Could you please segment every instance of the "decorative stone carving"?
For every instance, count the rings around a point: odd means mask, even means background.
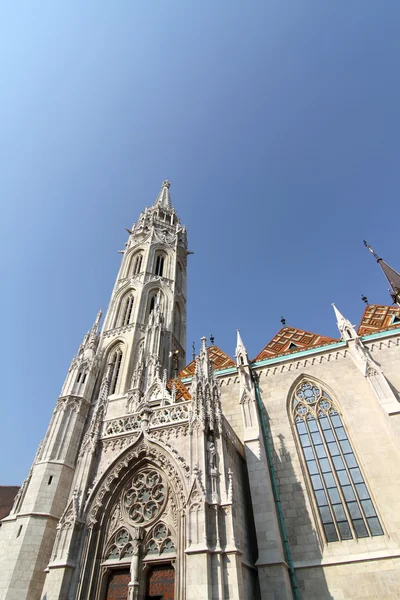
[[[167,486],[165,481],[161,474],[153,469],[146,469],[139,472],[133,479],[131,489],[125,490],[122,501],[122,505],[126,512],[130,520],[137,524],[146,523],[155,519],[160,513],[165,504],[167,496]]]
[[[171,531],[165,523],[159,522],[153,528],[150,534],[149,539],[147,543],[146,550],[148,555],[160,555],[166,553],[175,552],[175,545],[172,536]]]
[[[140,457],[144,456],[161,470],[170,481],[179,503],[178,509],[184,506],[186,501],[186,494],[184,485],[180,475],[169,457],[164,454],[158,449],[143,443],[120,459],[118,462],[103,479],[103,481],[92,500],[93,491],[97,488],[97,483],[93,486],[85,506],[85,510],[89,509],[87,516],[88,527],[92,527],[97,521],[97,514],[102,505],[105,498],[109,492],[113,483],[120,475],[120,473]]]
[[[186,402],[177,405],[167,406],[159,409],[155,409],[152,413],[150,420],[150,427],[163,426],[172,423],[187,421],[189,417],[189,411],[191,407],[191,402]]]

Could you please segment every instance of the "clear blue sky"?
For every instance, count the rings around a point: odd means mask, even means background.
[[[45,431],[71,360],[100,307],[106,308],[126,238],[124,227],[132,225],[143,206],[153,203],[164,177],[170,179],[172,199],[189,233],[189,271],[187,347],[190,357],[192,341],[214,333],[216,344],[233,356],[237,327],[254,357],[280,328],[281,314],[293,326],[336,337],[332,301],[356,324],[365,308],[359,296],[366,293],[371,303],[390,303],[386,281],[361,241],[365,238],[393,266],[399,268],[400,2],[293,0],[257,1],[69,1],[4,2],[0,9],[0,193],[2,212],[1,258],[2,294],[0,484],[19,484],[25,476]]]

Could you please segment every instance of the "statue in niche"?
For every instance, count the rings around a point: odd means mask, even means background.
[[[208,464],[210,469],[216,469],[217,467],[217,458],[216,453],[217,455],[216,447],[214,441],[213,436],[210,434],[208,438],[207,445]]]

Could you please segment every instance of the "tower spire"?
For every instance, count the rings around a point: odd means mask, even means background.
[[[365,239],[363,242],[365,246],[372,254],[376,259],[389,283],[390,287],[389,291],[394,303],[400,304],[400,274],[387,264],[383,259],[378,256],[367,242]]]
[[[163,207],[162,208],[171,210],[172,206],[169,189],[170,187],[170,183],[168,180],[164,180],[160,191],[158,195],[155,204],[155,206]]]

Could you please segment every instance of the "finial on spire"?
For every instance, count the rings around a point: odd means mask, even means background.
[[[364,295],[362,293],[361,297],[362,301],[367,305],[369,305],[369,303],[368,298]]]
[[[369,244],[368,244],[366,240],[363,240],[364,245],[371,253],[376,259],[378,261],[382,260],[374,251]]]
[[[211,333],[210,337],[210,341],[211,345],[214,345],[214,341],[215,339],[213,335]]]
[[[282,316],[280,320],[282,325],[285,326],[286,324],[286,319]]]
[[[400,274],[391,267],[381,258],[377,255],[365,240],[363,242],[366,247],[373,255],[376,259],[380,266],[386,278],[390,285],[389,292],[391,296],[394,303],[400,304]]]
[[[192,359],[195,360],[196,354],[195,347],[195,343],[193,340],[192,345]]]
[[[171,184],[168,180],[164,180],[162,184],[162,186],[155,203],[155,206],[159,206],[165,209],[172,209],[172,205],[169,190]]]

